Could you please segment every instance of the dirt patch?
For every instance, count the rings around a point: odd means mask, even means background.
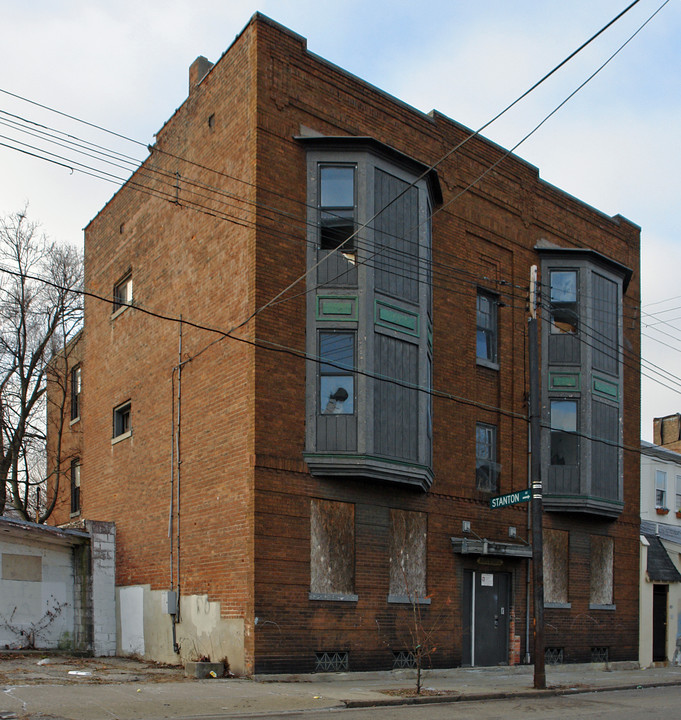
[[[184,677],[182,666],[172,666],[131,658],[84,658],[50,654],[42,654],[38,652],[22,653],[0,653],[0,685],[62,684],[90,684],[138,682],[182,682],[191,680]]]

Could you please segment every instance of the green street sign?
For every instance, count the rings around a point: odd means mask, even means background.
[[[490,498],[490,508],[495,509],[523,502],[531,501],[531,489],[528,488],[523,490],[496,497]]]

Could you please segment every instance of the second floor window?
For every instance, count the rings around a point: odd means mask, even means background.
[[[476,489],[487,492],[497,492],[497,488],[498,465],[496,461],[497,457],[497,430],[496,426],[479,423],[476,426]]]
[[[81,367],[78,365],[71,370],[71,420],[75,420],[80,417],[81,379]]]
[[[667,508],[667,472],[658,470],[656,471],[655,484],[655,504],[656,508]]]
[[[320,368],[320,414],[354,414],[354,333],[340,332],[320,332],[319,337],[320,348],[319,353],[321,361]]]
[[[71,514],[76,514],[80,512],[80,461],[76,459],[72,461],[70,470],[71,492]]]
[[[564,465],[575,466],[579,464],[579,438],[577,434],[577,400],[551,400],[550,408],[551,418],[551,465]]]
[[[676,496],[675,511],[677,512],[681,511],[681,475],[676,475]]]

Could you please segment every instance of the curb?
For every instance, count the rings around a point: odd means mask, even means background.
[[[517,691],[443,695],[365,700],[342,700],[347,709],[355,709],[375,707],[385,707],[407,705],[418,705],[499,700],[515,698],[550,697],[592,693],[609,692],[675,686],[681,686],[681,679],[672,681],[658,681],[646,683],[628,684],[605,686],[534,689]]]

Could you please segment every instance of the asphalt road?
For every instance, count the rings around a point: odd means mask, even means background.
[[[337,716],[339,720],[364,720],[376,718],[384,720],[504,720],[674,720],[681,717],[681,686],[624,691],[604,692],[538,698],[512,698],[490,701],[451,703],[408,706],[353,709],[328,709],[320,712],[310,711],[299,713],[270,713],[266,715],[242,715],[239,717],[261,717],[286,719],[301,718],[308,720],[329,720],[330,716]]]

